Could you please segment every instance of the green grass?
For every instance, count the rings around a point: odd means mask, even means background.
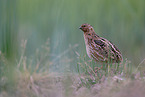
[[[108,63],[104,64],[106,63],[103,63],[103,67],[104,68],[100,69],[102,64],[100,63],[94,62],[91,60],[87,61],[86,62],[85,57],[86,56],[82,57],[77,53],[78,57],[79,56],[78,58],[80,62],[78,62],[77,66],[77,70],[80,75],[84,74],[85,75],[88,82],[85,81],[87,83],[84,85],[89,87],[94,84],[101,82],[102,78],[105,77],[107,78],[116,76],[117,74],[117,76],[121,76],[123,78],[125,77],[130,78],[130,75],[134,72],[132,71],[133,65],[132,67],[130,63],[127,59],[126,61],[121,63],[122,64],[113,63],[115,64],[110,63],[109,66],[110,68],[109,69],[107,64]],[[85,79],[81,79],[82,83],[84,83],[84,80]],[[109,70],[109,71],[108,73],[108,68]]]
[[[62,97],[83,97],[87,95],[89,95],[89,97],[94,97],[94,96],[98,97],[102,95],[101,97],[113,97],[117,95],[117,97],[121,97],[123,91],[124,92],[125,92],[126,97],[132,95],[136,95],[138,94],[134,94],[131,89],[136,87],[137,86],[142,90],[133,90],[140,93],[138,95],[144,95],[143,89],[145,79],[144,78],[143,72],[138,71],[138,69],[143,64],[144,60],[139,64],[138,68],[132,68],[130,61],[126,60],[121,64],[114,64],[110,65],[110,71],[108,75],[108,71],[107,64],[105,68],[105,63],[103,69],[99,69],[95,68],[100,66],[99,64],[91,60],[91,61],[86,59],[86,56],[81,56],[77,51],[76,53],[78,57],[78,63],[76,66],[76,71],[78,72],[69,72],[65,73],[51,72],[49,71],[50,67],[50,65],[54,65],[56,61],[49,60],[50,52],[49,44],[49,40],[40,48],[36,50],[36,54],[34,58],[30,59],[29,60],[27,56],[25,56],[25,51],[27,47],[27,41],[25,40],[26,41],[22,41],[21,47],[22,45],[22,51],[20,59],[15,62],[16,66],[13,73],[12,72],[8,73],[3,71],[8,71],[8,68],[4,69],[1,69],[1,72],[4,72],[1,76],[1,82],[0,80],[1,89],[0,93],[1,97],[49,97],[53,96]],[[9,65],[8,61],[2,53],[1,52],[0,57],[1,63],[4,65],[0,67],[5,67],[5,65]],[[127,91],[132,91],[131,95],[124,91],[124,87]],[[9,78],[13,75],[13,79]],[[67,49],[70,50],[72,49]]]

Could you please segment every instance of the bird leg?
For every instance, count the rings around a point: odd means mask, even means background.
[[[95,73],[101,69],[99,67],[95,67]]]
[[[107,66],[108,64],[108,76],[110,72],[110,66],[108,62]]]
[[[95,73],[103,68],[103,64],[100,65],[102,65],[101,68],[97,67],[95,67]]]

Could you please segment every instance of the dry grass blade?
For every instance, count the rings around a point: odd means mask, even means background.
[[[20,58],[19,62],[17,66],[19,68],[23,59],[26,47],[27,41],[28,40],[23,40],[21,44],[21,46],[23,49],[22,54]]]
[[[141,67],[141,66],[145,60],[144,58],[139,64],[136,69],[135,72],[136,74],[137,72],[139,67]]]

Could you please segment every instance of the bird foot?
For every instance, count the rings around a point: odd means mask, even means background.
[[[95,73],[103,68],[103,66],[100,67],[102,68],[96,67],[95,68]]]

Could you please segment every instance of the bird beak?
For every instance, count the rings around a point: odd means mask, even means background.
[[[80,29],[82,29],[81,25],[79,28]]]

